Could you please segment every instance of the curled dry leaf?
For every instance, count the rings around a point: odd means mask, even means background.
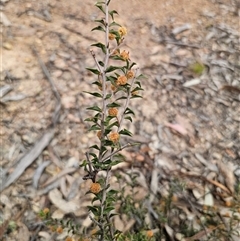
[[[78,204],[72,201],[67,201],[63,199],[61,192],[57,189],[54,189],[50,191],[48,197],[49,195],[49,198],[54,205],[65,213],[69,213],[73,212],[73,213],[79,209],[79,204]]]

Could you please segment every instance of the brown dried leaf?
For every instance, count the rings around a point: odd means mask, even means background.
[[[222,161],[218,161],[217,163],[219,170],[223,177],[224,177],[225,183],[227,187],[231,192],[233,195],[234,191],[234,187],[236,182],[235,174],[234,176],[233,165],[232,167],[231,163],[223,163]]]

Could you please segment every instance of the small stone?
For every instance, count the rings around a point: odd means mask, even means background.
[[[25,57],[24,62],[29,63],[31,62],[31,59],[30,58],[26,58]]]
[[[10,42],[5,42],[4,44],[3,42],[3,47],[8,50],[12,50],[13,47],[12,44],[8,43]]]

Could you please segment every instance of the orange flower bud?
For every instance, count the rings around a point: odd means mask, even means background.
[[[131,92],[132,96],[138,95],[138,91],[133,91]]]
[[[100,131],[97,132],[97,136],[101,141],[102,132]]]
[[[116,82],[117,85],[125,85],[127,82],[127,77],[125,76],[119,76]]]
[[[120,53],[120,57],[124,59],[125,61],[130,60],[129,53],[129,51],[128,53],[125,49],[124,51]]]
[[[90,232],[93,237],[97,232],[98,230],[96,228],[94,229]]]
[[[134,77],[134,72],[132,71],[128,71],[126,75],[127,79],[130,79]]]
[[[127,29],[124,27],[120,27],[118,30],[119,33],[121,37],[127,34]]]
[[[101,190],[101,185],[98,183],[92,183],[90,189],[91,192],[95,194],[99,193]]]
[[[73,239],[72,238],[68,236],[65,240],[66,241],[72,241]]]
[[[152,236],[153,238],[153,234],[154,235],[152,230],[148,230],[146,233],[147,237],[151,238]]]
[[[120,54],[120,50],[119,49],[115,49],[112,54],[114,56],[115,55],[119,55]]]
[[[61,234],[63,231],[63,229],[60,225],[56,230],[57,233]]]
[[[45,215],[49,213],[49,209],[48,208],[44,208],[43,211],[43,212]]]
[[[108,111],[109,116],[117,116],[118,112],[118,109],[116,108],[110,108]]]
[[[114,34],[110,33],[109,34],[109,40],[114,40],[116,36]]]
[[[114,142],[115,143],[119,141],[120,136],[117,132],[113,132],[109,134],[109,137],[110,141]]]
[[[111,89],[112,91],[116,91],[118,89],[113,85],[111,85]]]

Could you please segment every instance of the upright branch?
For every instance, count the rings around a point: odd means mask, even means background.
[[[138,75],[138,71],[133,67],[137,64],[130,60],[130,55],[129,51],[120,49],[121,46],[127,33],[127,29],[115,21],[115,16],[118,14],[116,10],[109,10],[109,6],[110,0],[104,0],[104,2],[97,2],[96,7],[104,14],[102,18],[95,20],[99,25],[91,30],[104,32],[104,43],[98,42],[91,45],[101,50],[103,56],[96,56],[93,49],[89,50],[95,62],[95,68],[86,68],[96,76],[96,80],[91,84],[97,86],[97,91],[85,92],[97,98],[101,99],[100,104],[95,104],[87,108],[95,113],[90,117],[85,120],[91,123],[90,131],[97,131],[97,136],[100,142],[90,147],[86,154],[86,160],[84,160],[82,165],[88,173],[83,179],[91,179],[93,183],[90,188],[90,192],[95,194],[92,206],[88,206],[94,224],[98,226],[99,230],[99,240],[115,240],[116,232],[111,222],[111,220],[114,215],[114,204],[117,198],[118,192],[110,188],[110,178],[112,174],[112,167],[124,160],[119,152],[124,149],[132,145],[131,143],[124,144],[121,140],[121,136],[130,136],[133,134],[128,130],[123,128],[123,124],[128,121],[133,122],[132,118],[135,114],[133,110],[129,108],[130,100],[134,98],[141,98],[139,92],[143,90],[141,87],[140,79],[143,75]],[[98,171],[105,171],[106,175],[103,177],[98,176]],[[95,201],[99,201],[97,206]]]

